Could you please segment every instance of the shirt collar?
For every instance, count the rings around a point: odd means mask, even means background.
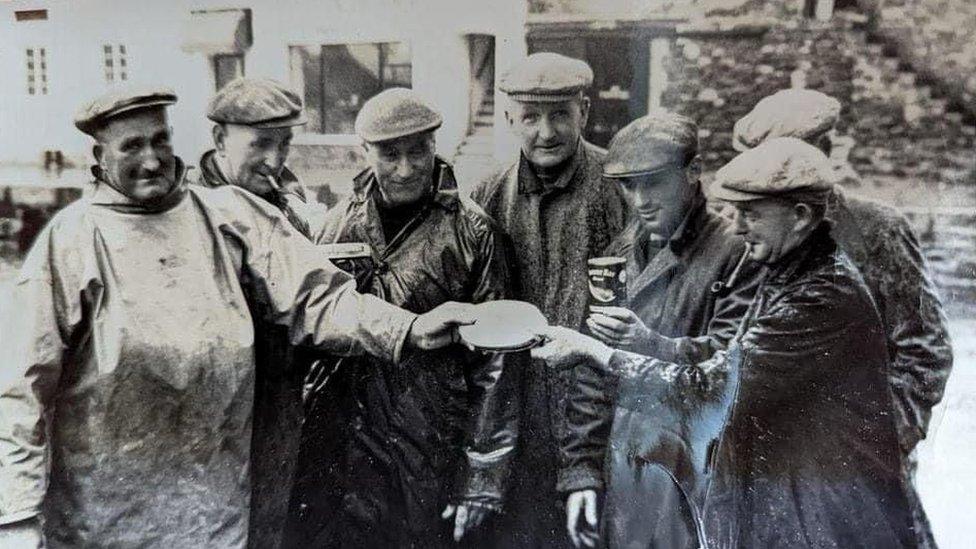
[[[446,209],[453,211],[457,209],[459,204],[458,185],[452,167],[440,157],[436,157],[433,176],[434,190],[432,201]],[[369,199],[376,187],[376,176],[371,168],[366,168],[353,179],[353,194],[350,200],[355,203],[364,203]]]
[[[565,189],[585,164],[586,158],[582,138],[579,138],[575,151],[568,161],[566,167],[554,181],[548,184],[544,183],[538,176],[535,170],[524,154],[520,152],[520,157],[518,169],[518,188],[519,194],[543,194],[557,190]]]

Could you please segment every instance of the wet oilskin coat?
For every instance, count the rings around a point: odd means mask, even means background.
[[[472,196],[499,225],[515,249],[516,297],[537,305],[551,324],[581,329],[589,296],[586,259],[600,256],[626,223],[627,207],[617,185],[602,178],[602,167],[606,151],[581,140],[577,151],[562,174],[552,184],[546,185],[537,178],[525,157],[483,181],[472,191]],[[542,362],[524,358],[525,370],[522,392],[521,443],[516,461],[511,499],[502,529],[512,537],[504,542],[508,547],[561,547],[569,544],[565,531],[565,515],[559,505],[563,497],[556,491],[557,475],[560,468],[558,443],[565,428],[565,401],[571,379],[571,373],[551,374]]]
[[[730,348],[699,364],[673,364],[618,351],[611,360],[614,370],[622,372],[620,406],[642,400],[659,403],[654,419],[647,417],[644,439],[632,442],[627,454],[633,467],[666,468],[679,481],[694,503],[692,511],[709,548],[767,547],[774,548],[880,548],[916,547],[900,452],[887,389],[887,354],[882,326],[860,274],[832,240],[824,224],[799,247],[770,268]]]
[[[251,459],[252,490],[249,547],[271,549],[281,544],[297,459],[303,415],[302,402],[302,383],[317,355],[289,344],[286,329],[260,321],[266,314],[257,314],[255,351],[256,359],[255,402],[252,434]],[[309,204],[304,186],[290,170],[283,168],[279,181],[284,191],[269,202],[281,211],[295,229],[310,239],[313,231],[321,230],[324,213],[316,211]],[[218,168],[214,149],[201,155],[198,184],[211,188],[233,185]]]
[[[41,513],[49,547],[245,547],[249,523],[251,433],[255,367],[254,298],[273,322],[288,329],[291,342],[345,354],[371,353],[396,362],[414,316],[374,298],[356,293],[354,280],[330,264],[319,249],[296,231],[274,207],[235,186],[210,189],[180,186],[163,208],[150,210],[136,204],[102,182],[93,193],[59,212],[37,240],[14,286],[11,304],[18,312],[0,332],[6,355],[0,379],[0,520],[7,522]]]
[[[308,506],[297,527],[308,532],[292,546],[383,547],[454,547],[449,523],[440,516],[446,504],[465,501],[500,510],[516,443],[518,368],[506,367],[505,355],[475,353],[459,347],[410,355],[396,370],[382,365],[352,368],[361,375],[351,383],[345,382],[350,364],[339,365],[329,382],[352,385],[354,408],[334,419],[351,424],[345,447],[331,449],[341,455],[339,483],[303,485],[311,493],[295,495]],[[355,179],[353,196],[333,209],[318,243],[367,242],[374,255],[360,278],[361,289],[418,314],[449,301],[476,303],[509,297],[510,272],[505,251],[493,223],[476,204],[459,197],[451,166],[439,159],[435,165],[435,189],[398,233],[386,240],[376,202],[379,191],[374,173],[368,169]],[[313,472],[333,457],[320,455],[330,441],[315,441],[316,437],[334,430],[332,425],[306,424],[306,441],[320,449],[301,465],[303,472]],[[315,504],[316,492],[338,488],[343,494],[338,510]],[[329,398],[346,398],[332,393]]]
[[[904,215],[891,208],[850,195],[838,186],[829,204],[828,215],[834,222],[833,234],[862,274],[880,313],[886,334],[891,365],[888,376],[894,404],[894,413],[902,449],[909,460],[909,477],[913,477],[914,459],[912,453],[919,441],[926,436],[932,408],[941,401],[952,366],[953,358],[946,318],[938,295],[930,277],[918,240]],[[922,548],[936,547],[931,528],[911,480],[909,486],[915,520],[915,528]]]
[[[700,192],[692,202],[688,215],[665,246],[651,247],[638,221],[633,221],[608,249],[608,254],[627,258],[629,306],[649,328],[671,339],[667,348],[646,349],[633,346],[625,350],[679,363],[701,362],[724,348],[733,337],[754,295],[760,269],[754,261],[742,264],[730,290],[712,292],[714,282],[728,283],[746,250],[743,241],[732,234],[729,220],[709,211],[704,197]],[[560,489],[566,491],[603,487],[599,481],[606,470],[607,481],[604,516],[605,542],[611,547],[647,546],[648,542],[670,548],[695,546],[694,525],[685,520],[683,496],[666,471],[633,466],[628,459],[633,443],[643,439],[647,422],[655,419],[659,404],[649,399],[628,400],[615,407],[611,394],[601,388],[609,383],[591,369],[576,369],[577,380],[566,411],[569,427],[561,448],[570,471]]]

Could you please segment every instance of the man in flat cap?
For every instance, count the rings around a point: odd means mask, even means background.
[[[226,85],[211,99],[206,116],[215,122],[212,131],[214,148],[204,153],[200,160],[200,184],[212,188],[228,185],[236,185],[260,197],[279,209],[297,231],[309,238],[322,229],[325,207],[308,202],[305,187],[285,165],[295,127],[307,123],[301,99],[294,91],[271,79],[237,78]],[[288,501],[300,437],[302,416],[301,399],[303,378],[315,356],[289,344],[286,329],[277,326],[260,324],[255,327],[257,338],[255,350],[259,367],[256,373],[252,457],[251,542],[261,547],[272,547],[278,544],[286,518]]]
[[[211,99],[206,117],[215,122],[212,133],[215,148],[204,153],[200,160],[200,183],[206,186],[237,185],[259,196],[279,208],[292,224],[309,238],[321,230],[324,209],[310,203],[304,186],[294,173],[285,166],[295,128],[307,123],[301,97],[292,90],[271,79],[237,78],[226,85]]]
[[[914,451],[919,441],[925,438],[933,407],[941,401],[952,366],[953,358],[946,318],[937,292],[932,283],[918,239],[905,216],[893,208],[854,196],[835,184],[828,202],[827,217],[835,224],[831,233],[858,268],[865,280],[883,321],[891,363],[888,376],[893,400],[893,407],[910,485],[914,487],[914,474],[917,462]],[[828,155],[841,107],[836,99],[814,90],[790,89],[780,91],[761,100],[750,113],[738,121],[734,126],[733,145],[737,150],[747,150],[773,137],[796,137],[820,148]],[[916,530],[921,547],[934,547],[935,543],[930,526],[913,488],[910,493],[916,513]]]
[[[511,165],[481,182],[471,195],[497,221],[514,246],[517,275],[516,297],[537,305],[551,323],[578,329],[583,325],[588,297],[587,258],[599,256],[624,224],[626,205],[616,186],[603,183],[601,173],[606,152],[582,139],[591,102],[584,94],[594,76],[586,62],[553,53],[534,53],[512,68],[498,86],[509,96],[505,119],[521,142],[521,155]],[[521,445],[511,500],[506,514],[507,530],[512,536],[505,546],[541,547],[567,545],[563,514],[557,506],[558,439],[563,437],[565,396],[571,380],[562,375],[551,375],[540,363],[526,364]]]
[[[738,156],[717,172],[714,194],[736,208],[735,231],[750,244],[750,258],[766,268],[752,304],[728,348],[701,362],[671,362],[614,349],[599,341],[561,327],[546,330],[551,341],[533,353],[557,368],[583,361],[620,378],[620,407],[657,405],[653,421],[642,420],[644,443],[631,449],[630,459],[641,473],[658,467],[668,471],[681,487],[694,520],[698,547],[916,547],[907,492],[901,477],[901,459],[886,377],[888,359],[882,324],[861,275],[830,236],[830,225],[825,220],[826,202],[832,187],[825,154],[796,138],[776,138]]]
[[[502,354],[483,354],[459,348],[411,355],[397,371],[378,364],[366,368],[349,360],[331,367],[330,385],[351,373],[359,373],[352,384],[352,403],[344,421],[352,431],[340,453],[339,473],[323,482],[303,482],[298,530],[305,535],[291,545],[322,547],[451,547],[464,536],[467,545],[474,543],[467,533],[503,506],[503,494],[515,449],[517,422],[518,368],[506,368]],[[359,269],[361,290],[420,314],[448,301],[479,302],[509,297],[510,276],[502,241],[489,217],[475,204],[459,196],[451,165],[436,155],[435,131],[443,123],[440,113],[415,91],[392,87],[365,102],[354,124],[364,146],[369,167],[355,178],[352,196],[340,202],[328,215],[324,232],[316,240],[321,246],[358,243],[370,251]],[[322,476],[323,453],[333,446],[330,424],[335,418],[310,416],[307,420],[302,471]],[[310,401],[325,408],[331,404],[313,391]],[[342,496],[339,502],[328,493],[338,489]],[[377,362],[366,357],[356,361]]]
[[[711,356],[731,341],[756,289],[757,263],[747,261],[748,252],[742,239],[731,234],[730,221],[708,209],[700,181],[701,167],[698,146],[698,126],[692,119],[660,109],[627,125],[612,139],[602,174],[619,185],[635,215],[623,233],[611,244],[605,255],[627,258],[628,307],[592,307],[586,323],[590,333],[609,346],[673,362],[698,362]],[[591,542],[597,524],[580,524],[580,517],[596,517],[597,492],[607,479],[604,517],[606,541],[615,546],[648,545],[674,548],[695,546],[694,523],[682,502],[680,491],[662,470],[643,471],[627,459],[628,451],[644,439],[646,421],[654,421],[652,402],[650,414],[639,406],[615,408],[601,388],[604,383],[593,369],[581,369],[569,401],[569,435],[563,447],[566,477],[574,481],[560,488],[570,492],[567,504],[567,526],[573,541]]]
[[[355,289],[355,281],[330,263],[322,251],[293,228],[275,207],[234,185],[211,189],[185,184],[183,163],[173,154],[166,108],[177,100],[169,89],[116,89],[86,105],[76,117],[76,127],[95,138],[94,192],[58,213],[38,238],[16,280],[9,305],[19,314],[5,317],[0,336],[6,359],[0,374],[0,537],[5,546],[35,547],[43,534],[48,547],[245,547],[248,543],[251,427],[255,369],[255,318],[287,326],[291,342],[342,354],[369,353],[397,363],[411,349],[429,349],[451,344],[457,322],[472,322],[467,305],[451,304],[420,317]]]

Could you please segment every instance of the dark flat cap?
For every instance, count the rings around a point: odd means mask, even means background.
[[[74,118],[74,124],[81,131],[87,134],[92,135],[110,119],[122,113],[150,107],[162,107],[174,104],[177,100],[177,96],[171,89],[162,87],[130,86],[124,86],[116,88],[109,92],[99,96],[83,105],[77,112]]]
[[[308,121],[304,114],[302,99],[296,92],[273,80],[266,79],[238,78],[228,83],[211,99],[206,116],[214,122],[243,125],[259,128],[275,128],[295,126],[304,124]]]
[[[732,202],[742,202],[777,196],[784,197],[796,196],[800,194],[807,196],[830,191],[833,187],[834,177],[827,157],[817,148],[799,139],[790,137],[778,137],[763,142],[756,147],[740,154],[717,171],[711,188],[713,197]]]
[[[738,151],[743,151],[756,146],[764,140],[777,137],[793,137],[813,143],[836,125],[841,109],[841,103],[833,97],[814,90],[804,89],[786,89],[761,99],[752,111],[735,123],[733,131],[733,148]]]
[[[591,68],[586,62],[555,53],[547,52],[533,53],[512,67],[501,79],[499,89],[507,94],[511,99],[522,102],[553,102],[571,100],[592,84],[594,76]]]
[[[610,178],[621,178],[649,174],[673,166],[683,167],[698,151],[698,126],[691,118],[662,110],[655,110],[645,116],[635,120],[620,130],[612,139],[603,169],[603,176]]]
[[[355,131],[366,142],[380,142],[434,130],[441,126],[443,120],[441,114],[429,103],[413,90],[405,88],[390,88],[374,96],[363,105],[355,120]]]

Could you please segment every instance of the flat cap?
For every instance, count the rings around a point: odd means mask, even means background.
[[[523,102],[557,102],[572,99],[592,84],[594,76],[592,69],[585,61],[550,52],[533,53],[512,67],[501,79],[499,89],[507,94],[513,100]]]
[[[841,109],[841,103],[833,97],[814,90],[804,89],[786,89],[766,97],[759,101],[751,112],[736,122],[733,129],[733,148],[738,151],[743,151],[756,146],[764,140],[777,137],[794,137],[812,143],[836,125]]]
[[[269,79],[238,78],[226,84],[211,100],[207,112],[207,117],[215,122],[250,126],[258,128],[277,128],[301,125],[307,122],[301,97],[294,91],[276,81]]]
[[[162,87],[130,86],[121,86],[95,98],[82,106],[77,112],[74,118],[74,124],[81,131],[87,134],[92,135],[110,119],[122,113],[144,108],[171,105],[177,102],[177,96],[171,89]]]
[[[407,88],[391,88],[381,92],[370,99],[363,105],[355,120],[355,131],[366,142],[380,142],[434,130],[440,127],[443,121],[441,114],[429,103],[416,92]]]
[[[817,148],[799,139],[790,137],[781,137],[764,141],[756,147],[740,154],[717,171],[711,188],[713,197],[732,202],[743,202],[772,197],[818,196],[831,190],[833,186],[833,177],[827,157]]]
[[[637,119],[618,131],[609,144],[609,150],[603,168],[604,177],[619,178],[650,174],[672,166],[683,167],[698,152],[698,128],[696,123],[690,118],[663,110],[655,110],[647,115]]]

